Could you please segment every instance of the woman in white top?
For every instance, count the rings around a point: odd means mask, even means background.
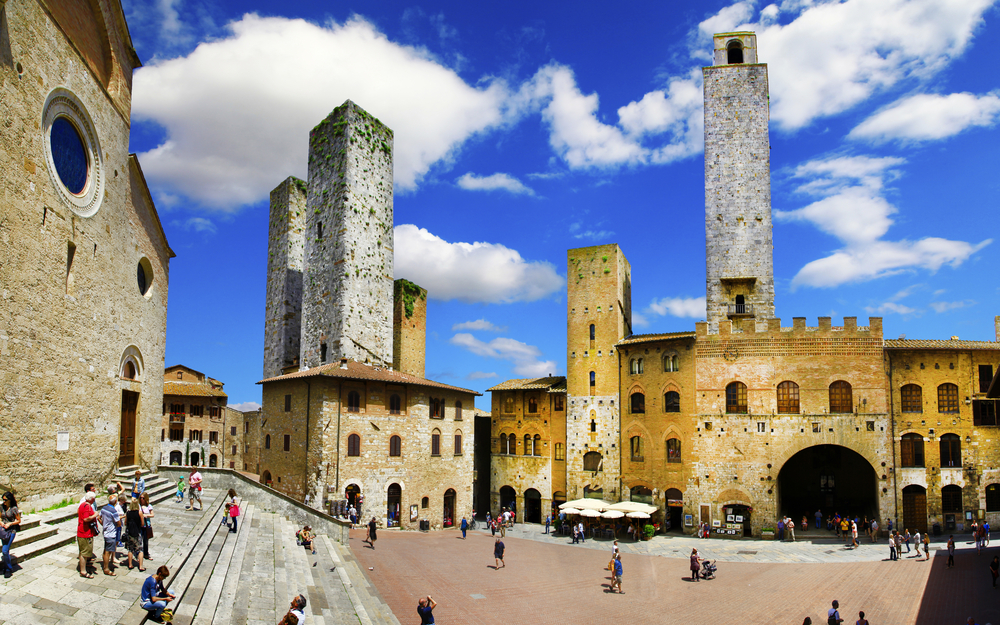
[[[612,550],[612,558],[617,555],[619,554],[619,548],[617,540],[616,539],[613,543]]]
[[[144,524],[142,538],[142,543],[145,560],[153,560],[149,553],[149,535],[151,532],[151,520],[154,516],[153,508],[150,503],[148,493],[144,492],[139,496],[140,508],[144,518]]]

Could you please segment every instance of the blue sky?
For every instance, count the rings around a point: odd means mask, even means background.
[[[617,241],[631,263],[636,332],[691,330],[704,315],[705,269],[701,66],[710,64],[711,34],[738,29],[758,32],[759,60],[769,65],[776,311],[789,326],[793,316],[818,317],[883,316],[886,337],[995,339],[993,316],[1000,312],[1000,287],[990,278],[1000,242],[995,241],[1000,95],[995,59],[1000,40],[996,0],[882,0],[674,3],[512,2],[493,8],[470,2],[357,3],[185,0],[123,1],[142,68],[134,74],[132,150],[138,153],[172,247],[166,362],[186,364],[223,381],[233,406],[260,402],[269,191],[290,174],[305,178],[308,129],[349,98],[395,130],[395,273],[428,288],[427,377],[481,391],[506,378],[565,373],[566,249]]]

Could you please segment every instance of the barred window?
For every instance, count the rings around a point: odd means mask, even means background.
[[[830,413],[849,413],[853,412],[853,408],[852,387],[847,381],[836,381],[830,385],[829,389],[830,409]]]
[[[746,385],[741,382],[733,382],[726,386],[726,412],[730,414],[747,414],[748,412]]]
[[[799,389],[799,385],[792,381],[784,381],[779,384],[777,388],[777,412],[781,414],[800,414]]]
[[[954,414],[959,412],[959,397],[957,385],[950,383],[946,383],[938,386],[938,409],[940,413],[950,413]]]
[[[901,387],[901,410],[905,413],[918,413],[922,412],[922,390],[920,386],[915,384],[908,384]]]

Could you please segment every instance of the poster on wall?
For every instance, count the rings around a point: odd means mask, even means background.
[[[693,515],[687,514],[689,515],[684,515],[684,522],[685,526],[690,527],[693,525]]]
[[[717,528],[721,527],[721,520],[720,520],[717,519],[712,521],[712,526],[713,528]]]
[[[739,515],[735,516],[735,522],[737,523],[741,523],[744,521],[744,517],[742,515]]]
[[[410,521],[413,522],[417,521],[418,517],[418,507],[415,503],[410,506]]]
[[[732,523],[734,520],[734,515],[730,514],[728,514],[726,518],[727,522]]]

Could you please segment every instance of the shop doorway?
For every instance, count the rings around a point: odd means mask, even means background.
[[[903,508],[903,517],[904,529],[918,530],[923,533],[927,533],[926,489],[918,485],[910,485],[903,488],[902,492]]]
[[[345,492],[345,498],[348,502],[348,507],[353,506],[357,512],[359,518],[363,518],[361,511],[361,490],[359,486],[355,484],[351,484],[346,487]]]
[[[133,465],[135,461],[135,447],[136,413],[139,394],[131,391],[122,391],[121,408],[120,441],[120,453],[118,462],[121,467]]]
[[[401,487],[398,483],[393,483],[388,487],[387,494],[387,527],[398,527],[400,522],[401,492]]]
[[[524,521],[531,523],[541,523],[541,494],[535,489],[529,489],[524,492],[525,508],[525,512]]]
[[[730,530],[731,535],[748,537],[752,536],[751,515],[752,510],[750,506],[742,504],[732,504],[723,507],[723,512],[725,516],[725,527]],[[731,533],[735,530],[735,534]]]
[[[443,527],[450,527],[454,525],[454,519],[456,499],[456,493],[454,489],[449,489],[444,493],[443,514]]]
[[[200,466],[200,454],[197,452],[191,452],[190,457],[190,466]]]
[[[664,494],[666,506],[665,511],[665,520],[666,526],[665,531],[679,533],[683,533],[683,495],[680,490],[672,488],[665,491]]]
[[[778,509],[780,514],[786,515],[797,521],[804,516],[812,522],[818,509],[826,517],[836,513],[852,517],[874,517],[878,515],[877,476],[873,467],[863,456],[848,448],[836,445],[816,445],[798,452],[785,462],[778,475]]]
[[[499,513],[502,513],[504,509],[511,510],[515,510],[516,500],[516,492],[511,486],[504,486],[499,490],[500,500],[500,508]]]

